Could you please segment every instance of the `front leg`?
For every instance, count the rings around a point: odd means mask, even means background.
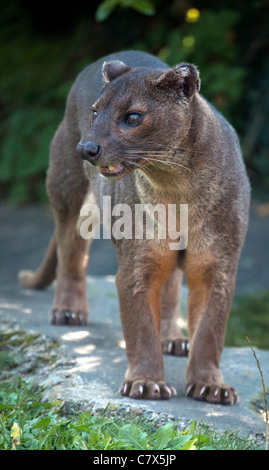
[[[134,398],[160,399],[167,399],[176,393],[174,388],[167,385],[164,378],[164,369],[160,336],[160,295],[163,282],[166,275],[167,266],[162,270],[162,263],[156,262],[156,254],[152,257],[148,255],[137,260],[138,252],[129,259],[126,251],[123,263],[119,262],[119,270],[116,278],[119,300],[121,319],[124,337],[126,344],[126,353],[128,361],[128,368],[123,382],[120,389],[122,395]]]
[[[204,258],[190,257],[187,261],[186,273],[189,290],[189,302],[188,307],[190,346],[189,359],[186,374],[186,396],[216,404],[233,405],[237,400],[237,394],[234,388],[224,383],[219,366],[220,359],[224,344],[226,328],[232,299],[234,291],[236,268],[234,260],[222,260],[210,259],[211,255],[207,254]]]

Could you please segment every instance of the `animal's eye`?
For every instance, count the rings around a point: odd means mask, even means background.
[[[141,123],[143,116],[140,114],[136,113],[132,113],[127,116],[125,122],[130,126],[134,126],[132,127],[139,125]]]
[[[93,110],[92,113],[92,121],[95,121],[96,117],[97,119],[98,114],[99,113],[95,110]]]

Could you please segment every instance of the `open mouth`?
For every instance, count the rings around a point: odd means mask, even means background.
[[[123,166],[124,165],[120,163],[113,166],[112,165],[108,166],[99,166],[97,167],[101,174],[105,176],[118,176],[126,170],[127,169]]]
[[[99,166],[97,167],[99,171],[104,177],[108,177],[113,178],[125,176],[128,173],[145,165],[141,164],[140,160],[135,160],[137,161],[121,162],[114,165],[104,166]]]

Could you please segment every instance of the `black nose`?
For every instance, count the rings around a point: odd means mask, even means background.
[[[79,155],[83,160],[87,160],[89,162],[93,164],[96,164],[101,155],[101,147],[98,143],[90,141],[88,141],[84,142],[80,141],[76,149]]]

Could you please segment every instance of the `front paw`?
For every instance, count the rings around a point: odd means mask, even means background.
[[[87,313],[79,311],[73,311],[66,309],[57,309],[53,308],[51,312],[50,317],[50,323],[54,325],[71,325],[69,326],[78,325],[86,325],[87,323]]]
[[[145,399],[156,400],[161,399],[165,400],[169,399],[177,394],[173,386],[169,386],[164,382],[158,381],[156,382],[148,380],[139,379],[132,381],[124,381],[120,388],[120,394],[123,396],[127,396],[131,398],[138,399]]]
[[[173,355],[181,357],[187,357],[189,353],[189,343],[188,339],[184,339],[180,338],[179,339],[171,340],[163,340],[161,344],[162,344],[162,350],[164,354]]]
[[[197,400],[204,401],[214,404],[228,405],[232,405],[236,403],[238,399],[238,396],[236,390],[228,385],[224,384],[210,384],[210,385],[203,383],[187,383],[185,390],[185,396],[193,398]]]

